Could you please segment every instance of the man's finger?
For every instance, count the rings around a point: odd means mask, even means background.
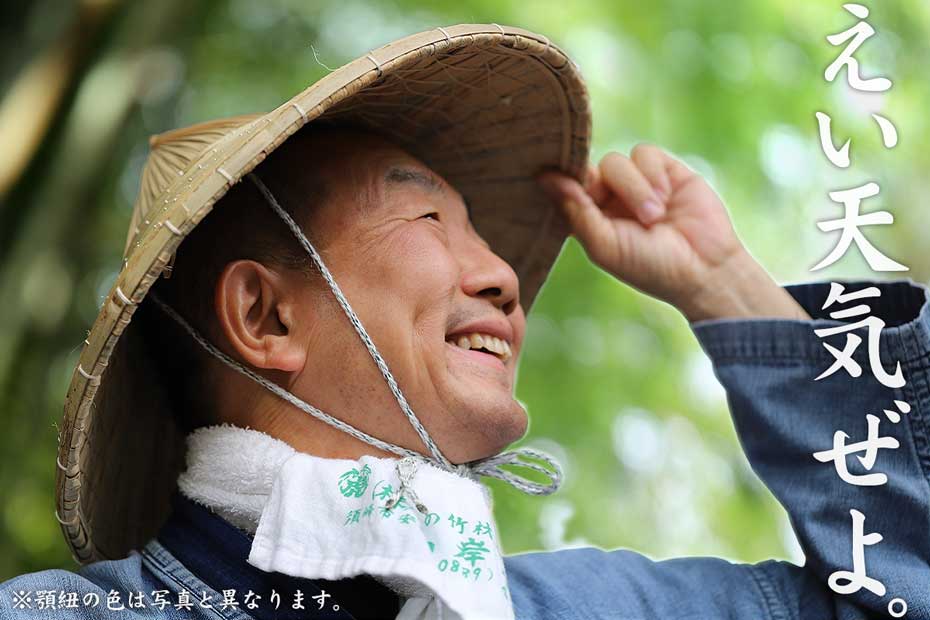
[[[546,172],[537,177],[540,184],[545,190],[559,205],[566,217],[574,234],[588,250],[601,247],[609,234],[609,223],[606,217],[580,184],[573,178],[557,172]]]
[[[637,220],[636,214],[626,206],[620,198],[608,187],[604,184],[601,178],[600,169],[594,166],[588,166],[583,186],[572,177],[561,172],[552,170],[541,173],[536,177],[540,185],[553,200],[560,205],[567,200],[572,200],[578,203],[583,203],[589,197],[608,218],[626,218]]]
[[[633,212],[641,223],[647,226],[661,219],[665,214],[665,207],[647,179],[632,160],[627,157],[615,152],[610,152],[602,159],[599,166],[603,183],[620,198],[626,207]]]
[[[610,190],[604,185],[601,176],[600,168],[592,164],[589,164],[585,176],[584,189],[596,204],[603,206],[609,199],[611,194]]]
[[[630,157],[648,181],[663,203],[667,202],[672,194],[672,185],[670,176],[667,169],[667,160],[670,159],[663,150],[655,145],[642,143],[635,146],[631,152]]]
[[[562,204],[562,208],[570,224],[576,238],[580,241],[591,260],[622,278],[620,269],[629,264],[629,257],[643,255],[643,248],[648,246],[648,230],[639,222],[632,218],[608,218],[603,211],[586,193],[577,203],[572,198]]]

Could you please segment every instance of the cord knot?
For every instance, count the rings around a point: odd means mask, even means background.
[[[532,495],[548,495],[554,493],[561,485],[563,477],[562,469],[556,460],[546,453],[530,448],[521,448],[516,450],[506,452],[468,463],[470,469],[476,474],[496,478],[505,482],[519,490]],[[503,465],[511,465],[525,468],[541,473],[549,478],[549,482],[544,484],[533,481],[517,473],[503,469]],[[539,463],[526,459],[534,459],[545,464],[545,467]]]

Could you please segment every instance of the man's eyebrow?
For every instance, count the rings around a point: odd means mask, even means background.
[[[426,172],[412,168],[398,167],[392,167],[386,173],[384,179],[388,186],[410,183],[420,186],[421,188],[431,192],[444,192],[443,186],[437,177]]]
[[[388,186],[400,185],[407,183],[412,183],[430,192],[439,193],[444,193],[445,189],[443,185],[436,176],[427,172],[417,169],[397,166],[389,169],[385,175],[384,180]],[[467,198],[463,197],[463,199],[469,219],[471,219],[472,211],[471,206]]]

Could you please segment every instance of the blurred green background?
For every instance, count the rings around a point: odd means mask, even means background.
[[[459,22],[496,22],[541,31],[575,57],[588,81],[594,112],[594,158],[647,141],[664,145],[706,176],[723,197],[747,246],[780,282],[873,275],[855,249],[833,268],[812,274],[807,271],[833,247],[833,236],[819,232],[814,223],[841,214],[826,192],[877,180],[883,189],[864,209],[888,208],[897,221],[866,234],[885,253],[912,268],[905,276],[924,282],[930,275],[930,220],[920,210],[930,185],[927,123],[930,5],[923,0],[869,2],[876,34],[857,54],[866,76],[885,75],[895,82],[888,93],[867,96],[823,79],[824,68],[839,54],[824,39],[856,23],[838,1],[610,0],[537,1],[465,0],[438,2],[339,0],[163,0],[144,2],[38,0],[3,4],[0,10],[0,303],[0,581],[26,571],[73,566],[54,516],[56,425],[79,348],[116,274],[150,134],[216,117],[270,109],[339,65],[401,35]],[[578,245],[570,240],[532,315],[517,389],[533,420],[525,443],[553,451],[567,467],[567,485],[554,497],[532,499],[494,484],[498,518],[506,552],[584,544],[634,548],[656,558],[707,553],[741,561],[802,557],[783,511],[751,472],[736,442],[721,387],[678,311],[622,285],[590,265]],[[837,143],[852,137],[852,168],[833,169],[820,150],[814,112],[831,114]],[[873,112],[880,111],[897,125],[901,141],[893,151],[883,148]]]

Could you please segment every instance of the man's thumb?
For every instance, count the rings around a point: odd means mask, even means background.
[[[561,202],[561,210],[566,217],[574,234],[583,245],[588,249],[599,247],[600,236],[604,233],[604,215],[588,196],[579,201],[574,196]]]
[[[538,180],[541,186],[554,202],[558,204],[569,223],[574,234],[586,248],[597,247],[598,239],[603,234],[605,217],[591,197],[575,179],[566,175],[555,172],[547,172],[539,175]]]

